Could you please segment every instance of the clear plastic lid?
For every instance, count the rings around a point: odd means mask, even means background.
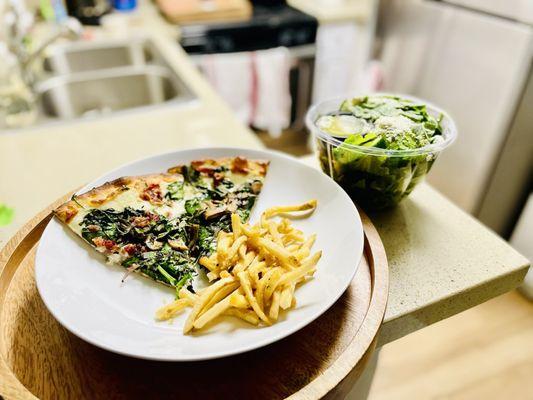
[[[335,137],[319,128],[317,124],[318,119],[322,116],[331,114],[339,111],[340,106],[345,99],[341,98],[327,100],[314,105],[307,112],[305,121],[308,128],[311,133],[318,138],[336,147],[342,144],[344,148],[371,155],[394,157],[413,156],[439,152],[450,145],[457,138],[457,131],[455,123],[447,113],[428,102],[408,95],[387,93],[356,94],[352,97],[379,96],[394,96],[409,100],[426,105],[427,113],[438,119],[442,113],[441,128],[442,126],[442,140],[420,148],[404,150],[395,150],[371,147],[360,146],[346,143],[342,140]]]

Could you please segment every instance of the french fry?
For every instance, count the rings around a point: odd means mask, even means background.
[[[205,305],[198,315],[199,316],[203,315],[208,310],[221,300],[237,289],[239,286],[239,282],[233,282],[222,287],[215,293],[212,296],[209,300]],[[223,279],[225,278],[227,277],[223,277]],[[233,277],[230,278],[233,279]]]
[[[298,212],[312,210],[316,208],[317,204],[317,200],[311,200],[300,205],[286,206],[278,206],[267,209],[263,214],[268,218],[272,217],[276,215],[288,213],[293,212]]]
[[[179,298],[187,298],[193,301],[195,301],[198,299],[198,295],[191,292],[185,287],[182,287],[179,291],[178,296],[179,294]]]
[[[244,245],[241,245],[238,252],[241,259],[241,261],[246,261],[248,253],[247,252],[247,247],[244,243]]]
[[[247,272],[243,271],[238,274],[238,277],[246,297],[252,308],[261,320],[270,325],[270,322],[259,305],[253,294]]]
[[[231,308],[224,311],[223,315],[231,316],[236,317],[245,321],[253,325],[258,325],[259,321],[259,319],[255,312],[251,310],[244,310],[233,308]]]
[[[235,317],[254,325],[261,323],[268,325],[278,320],[281,311],[290,309],[296,306],[295,290],[297,285],[310,279],[316,270],[316,266],[321,256],[320,250],[310,255],[317,235],[304,236],[303,232],[295,228],[288,218],[273,219],[277,215],[296,212],[313,211],[316,207],[316,201],[312,200],[299,205],[272,207],[262,214],[259,222],[255,225],[243,224],[238,214],[231,214],[231,233],[220,231],[216,241],[216,250],[211,255],[199,258],[199,264],[208,269],[207,277],[212,285],[192,293],[184,287],[179,290],[179,299],[157,310],[156,317],[159,321],[172,318],[188,307],[192,307],[183,329],[184,334],[203,328],[218,317],[222,315]]]
[[[300,261],[304,259],[309,256],[310,252],[311,249],[316,239],[316,234],[313,234],[303,243],[299,250],[295,252],[295,257]]]
[[[204,307],[209,301],[214,294],[221,288],[227,284],[234,282],[234,278],[223,278],[204,290],[197,301],[195,302],[194,306],[185,323],[183,330],[184,333],[187,333],[192,330],[196,318]]]
[[[199,259],[199,264],[203,266],[212,272],[216,272],[218,270],[218,266],[215,264],[213,262],[210,258],[204,256]]]
[[[285,287],[284,287],[281,293],[280,300],[280,307],[284,310],[290,308],[294,291],[295,289],[296,284],[291,284]]]
[[[225,311],[231,307],[230,302],[230,296],[228,296],[216,303],[205,312],[195,321],[193,325],[195,329],[200,329],[210,321],[222,314]]]
[[[283,272],[279,269],[275,269],[274,272],[269,278],[265,287],[265,289],[263,295],[263,300],[265,301],[269,301],[275,290],[278,286],[278,282],[281,278],[283,276]]]
[[[171,303],[157,310],[156,315],[156,320],[162,321],[170,319],[189,306],[190,306],[194,303],[190,299],[185,298],[181,299],[178,299]]]
[[[277,269],[269,269],[264,275],[258,282],[257,285],[257,289],[255,293],[255,297],[257,301],[257,302],[262,309],[264,308],[264,293],[266,286],[267,286],[270,279],[274,273],[276,273]]]
[[[260,249],[264,250],[279,260],[282,265],[283,266],[288,269],[291,269],[297,265],[297,259],[291,254],[282,246],[275,243],[271,240],[263,238],[253,239],[252,243],[257,245]]]
[[[294,243],[296,244],[293,244],[286,246],[287,251],[289,251],[291,253],[295,253],[299,250],[300,250],[301,245]]]
[[[230,263],[232,259],[236,256],[241,246],[245,243],[247,239],[245,236],[242,236],[237,239],[236,239],[228,250],[226,255],[224,256],[226,257],[222,264],[222,269],[227,269],[228,263]]]
[[[278,281],[276,286],[281,286],[296,282],[310,273],[314,270],[317,263],[321,257],[321,251],[318,251],[313,255],[307,258],[304,262],[301,267],[298,268],[283,275]]]
[[[216,253],[217,257],[217,264],[222,265],[227,256],[228,251],[230,246],[231,246],[232,238],[233,236],[225,232],[221,231],[218,236],[221,239],[218,239],[217,245],[217,249]]]
[[[283,246],[282,238],[279,233],[277,228],[277,224],[271,221],[267,221],[268,232],[269,232],[274,242],[275,243],[281,246]]]
[[[288,233],[294,229],[291,224],[290,220],[287,218],[282,218],[280,223],[279,224],[279,228],[278,228],[281,233],[284,234]]]
[[[266,266],[267,265],[265,261],[258,261],[254,263],[252,263],[252,264],[248,269],[249,276],[251,277],[254,287],[255,288],[256,287],[259,280],[258,274],[263,270]]]
[[[238,237],[241,236],[241,226],[242,224],[239,215],[234,213],[231,216],[232,231],[233,231],[234,238],[236,241]]]
[[[271,305],[269,311],[269,318],[274,321],[278,319],[279,310],[280,304],[281,291],[277,289],[272,296],[272,300]]]
[[[230,305],[233,307],[243,309],[247,309],[250,305],[245,296],[237,291],[236,291],[231,294],[230,299]]]

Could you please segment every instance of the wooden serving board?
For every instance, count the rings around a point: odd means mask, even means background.
[[[252,6],[248,0],[156,0],[156,3],[162,13],[169,22],[177,24],[186,24],[203,23],[230,22],[245,20],[249,19],[252,13]]]
[[[376,336],[384,315],[388,293],[388,268],[386,256],[380,237],[368,217],[361,212],[365,233],[364,255],[355,278],[346,293],[321,317],[296,333],[278,342],[254,351],[222,359],[198,362],[177,363],[144,361],[115,354],[88,344],[67,331],[48,312],[37,292],[34,277],[34,261],[36,248],[43,231],[51,217],[50,211],[70,197],[66,195],[28,222],[0,252],[0,398],[11,399],[127,399],[172,398],[195,399],[280,399],[289,397],[293,399],[343,398],[360,375],[375,346]]]

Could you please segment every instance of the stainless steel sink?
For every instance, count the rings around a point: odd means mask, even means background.
[[[35,86],[37,116],[33,125],[40,125],[52,122],[102,116],[127,110],[158,107],[188,103],[196,98],[194,93],[171,66],[167,59],[149,39],[137,38],[131,40],[96,42],[88,43],[78,42],[62,45],[51,46],[44,61],[42,78]]]
[[[161,64],[161,58],[155,60],[154,54],[159,53],[151,42],[145,39],[134,39],[128,42],[120,41],[92,42],[82,42],[71,44],[53,46],[48,50],[47,55],[44,61],[43,69],[48,72],[55,74],[66,74],[133,65],[145,65],[151,63]]]
[[[40,94],[42,109],[45,116],[51,118],[71,119],[81,117],[104,115],[117,111],[169,102],[182,102],[193,98],[192,94],[183,83],[171,70],[158,66],[145,66],[143,67],[126,67],[82,73],[51,78],[39,85],[37,89]]]

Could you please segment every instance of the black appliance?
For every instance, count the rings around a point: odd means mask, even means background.
[[[291,47],[315,43],[316,34],[318,23],[315,18],[288,5],[283,1],[275,1],[257,0],[253,2],[253,13],[250,19],[236,22],[195,24],[191,25],[185,25],[181,27],[181,45],[189,54],[206,54],[261,50],[280,46]]]

